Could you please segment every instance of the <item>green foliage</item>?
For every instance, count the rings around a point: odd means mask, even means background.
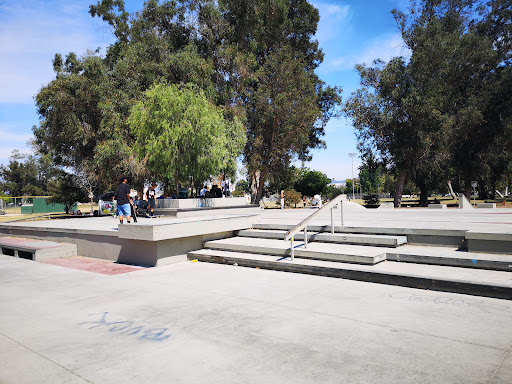
[[[65,205],[65,212],[68,213],[75,203],[81,201],[87,201],[87,193],[83,188],[79,187],[73,175],[66,173],[62,173],[56,178],[48,182],[48,191],[52,196],[48,199],[48,203],[57,203]]]
[[[209,101],[202,90],[190,83],[185,85],[170,85],[158,84],[146,91],[143,99],[134,106],[128,121],[135,138],[135,147],[141,160],[145,161],[157,179],[172,178],[176,184],[186,181],[190,175],[196,180],[206,180],[210,175],[217,174],[235,164],[235,160],[241,151],[245,141],[243,125],[236,119],[232,122],[224,118],[222,111]]]
[[[380,203],[380,199],[378,194],[374,193],[369,193],[371,194],[367,194],[363,195],[363,200],[366,206],[367,205],[379,205]]]
[[[379,192],[382,185],[381,174],[382,176],[382,166],[380,162],[375,158],[374,152],[369,151],[362,156],[362,164],[359,168],[359,175],[361,187],[362,191],[373,193]]]
[[[490,170],[509,162],[510,152],[504,149],[511,145],[512,127],[511,49],[510,26],[512,14],[505,11],[505,2],[501,0],[486,2],[476,0],[460,1],[424,1],[412,2],[410,12],[393,11],[405,43],[411,49],[412,55],[409,61],[394,57],[388,64],[376,60],[371,67],[357,66],[363,86],[345,104],[344,111],[356,127],[361,153],[375,149],[378,155],[397,172],[395,204],[401,195],[407,179],[412,176],[426,197],[428,190],[456,176],[462,176],[466,194],[470,189],[470,182],[486,174],[499,174]],[[474,10],[479,5],[479,13]],[[509,153],[503,158],[504,151]]]
[[[331,200],[339,195],[344,193],[345,191],[340,187],[339,187],[332,185],[328,185],[325,190],[323,194],[327,200]]]
[[[302,195],[297,191],[293,189],[287,189],[289,190],[285,190],[284,195],[285,203],[289,206],[293,203],[295,207],[298,203],[302,202]]]
[[[351,195],[353,192],[353,180],[351,179],[347,179],[346,181],[346,185],[344,191],[344,193],[348,195],[349,194]],[[355,192],[355,189],[354,190]]]
[[[235,191],[241,191],[245,194],[246,193],[250,193],[250,188],[249,183],[245,180],[239,180],[236,184]]]
[[[47,195],[46,184],[54,175],[57,170],[52,165],[48,157],[39,155],[28,155],[22,154],[15,149],[12,154],[7,165],[0,165],[0,192],[6,193],[11,196],[20,196],[24,195],[33,196]]]
[[[240,189],[237,189],[230,194],[234,197],[241,197],[245,196],[246,192],[244,192],[244,191]]]
[[[312,197],[316,194],[324,194],[328,185],[331,183],[331,180],[324,174],[322,172],[308,169],[305,169],[302,175],[299,179],[295,184],[294,188],[301,193],[306,196]]]

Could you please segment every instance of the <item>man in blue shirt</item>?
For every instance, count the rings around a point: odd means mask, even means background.
[[[131,201],[130,192],[130,188],[127,182],[127,176],[120,176],[120,183],[117,188],[117,192],[116,196],[117,200],[118,213],[120,224],[123,224],[123,219],[125,215],[128,223],[130,223],[131,217],[131,207],[130,203]]]

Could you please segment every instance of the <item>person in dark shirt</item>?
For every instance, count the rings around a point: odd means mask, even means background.
[[[156,207],[156,203],[155,199],[156,195],[155,189],[156,185],[154,182],[148,189],[146,193],[148,204],[148,210],[150,210],[150,212],[148,212],[150,217],[154,217],[154,208]]]
[[[123,224],[123,219],[125,215],[128,223],[130,223],[131,217],[131,207],[130,203],[131,201],[130,192],[130,188],[127,182],[127,176],[120,176],[120,183],[117,188],[117,192],[116,196],[117,200],[118,215],[121,224]]]

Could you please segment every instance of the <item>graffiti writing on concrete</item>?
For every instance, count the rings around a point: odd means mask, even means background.
[[[138,337],[140,339],[151,341],[162,341],[167,339],[171,336],[168,332],[168,328],[156,328],[148,329],[148,327],[138,325],[131,321],[111,321],[107,320],[108,311],[101,313],[96,313],[88,315],[93,316],[101,315],[99,319],[100,320],[83,322],[79,325],[88,324],[88,329],[94,329],[102,327],[109,332]]]
[[[477,300],[454,298],[448,296],[420,295],[408,292],[403,292],[399,293],[394,293],[389,295],[390,298],[415,302],[431,303],[439,305],[448,305],[460,308],[474,308],[487,313],[500,313],[500,314],[512,317],[512,307],[508,306],[499,307],[491,305],[491,304],[483,300]]]

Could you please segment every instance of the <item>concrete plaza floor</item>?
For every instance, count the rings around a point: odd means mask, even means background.
[[[428,291],[346,280],[187,261],[163,267],[146,269],[110,276],[4,256],[0,256],[0,383],[371,383],[512,383],[512,301]]]

